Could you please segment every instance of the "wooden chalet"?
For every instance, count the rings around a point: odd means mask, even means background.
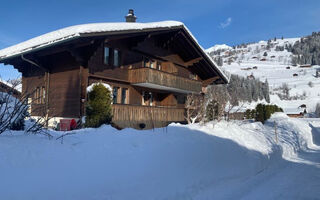
[[[200,93],[203,86],[210,84],[224,84],[228,82],[228,78],[205,52],[182,22],[168,21],[149,23],[136,23],[133,12],[131,9],[124,23],[101,23],[73,26],[54,31],[8,48],[0,50],[0,62],[8,65],[12,65],[22,73],[22,93],[34,92],[31,107],[31,116],[40,116],[43,111],[51,118],[50,124],[58,123],[62,119],[81,119],[85,114],[85,107],[87,96],[86,88],[90,85],[97,82],[107,83],[112,87],[113,101],[113,123],[119,127],[148,128],[165,126],[171,122],[184,122],[185,104],[186,95],[190,93]],[[45,109],[36,109],[42,106]]]

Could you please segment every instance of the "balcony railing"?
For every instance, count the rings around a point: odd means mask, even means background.
[[[112,121],[117,124],[123,127],[133,127],[139,123],[152,124],[158,124],[158,127],[164,125],[165,125],[169,122],[185,122],[184,114],[186,110],[182,108],[162,107],[145,106],[129,105],[117,104],[113,104],[112,107],[113,117]]]
[[[193,92],[200,92],[202,88],[202,85],[200,81],[190,79],[182,77],[165,72],[150,68],[141,68],[137,69],[133,69],[129,70],[129,81],[131,84],[140,86],[153,88],[155,89],[166,90],[176,92],[188,93]]]

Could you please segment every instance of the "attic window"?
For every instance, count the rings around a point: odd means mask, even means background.
[[[114,50],[113,55],[114,55],[113,59],[114,57],[113,62],[114,60],[113,65],[117,67],[120,66],[120,52],[118,50]]]
[[[105,47],[104,50],[104,64],[108,65],[112,65],[118,67],[119,67],[121,63],[120,62],[121,56],[121,52],[118,50],[107,47]]]
[[[107,47],[105,47],[104,50],[104,64],[109,64],[110,62],[110,49]]]

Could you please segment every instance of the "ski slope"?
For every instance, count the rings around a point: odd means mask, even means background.
[[[104,199],[135,199],[139,200],[146,199],[250,199],[316,199],[320,197],[320,130],[320,121],[309,119],[292,119],[283,114],[276,114],[264,125],[250,121],[220,122],[213,122],[203,125],[196,124],[190,125],[171,124],[168,128],[142,131],[127,129],[119,131],[109,126],[103,126],[97,129],[86,129],[70,132],[75,134],[56,140],[63,132],[50,132],[55,138],[50,140],[44,136],[38,135],[27,135],[22,132],[6,132],[0,135],[0,199],[9,199],[13,200],[24,199],[73,199],[77,200]],[[273,121],[277,122],[278,143],[276,143]]]

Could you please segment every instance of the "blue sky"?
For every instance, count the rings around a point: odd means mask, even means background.
[[[192,0],[163,0],[159,1],[153,0],[126,1],[92,0],[30,0],[26,1],[22,0],[1,0],[0,21],[0,49],[57,29],[72,25],[97,22],[115,22],[124,21],[124,16],[129,8],[133,8],[138,18],[138,22],[147,22],[167,20],[176,20],[184,22],[204,48],[208,48],[216,44],[224,44],[233,45],[248,42],[252,42],[277,37],[297,37],[307,35],[314,31],[320,31],[320,0]],[[12,67],[0,65],[0,76],[4,79],[19,77],[19,72],[13,70]]]

